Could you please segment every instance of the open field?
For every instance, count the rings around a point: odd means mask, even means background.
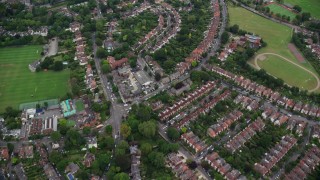
[[[33,73],[28,69],[28,64],[39,58],[42,47],[40,46],[22,46],[18,47],[0,48],[0,112],[2,112],[7,106],[11,106],[17,108],[20,103],[32,102],[42,100],[57,98],[64,96],[69,90],[68,80],[70,75],[70,70],[65,70],[61,72],[51,72],[53,71]]]
[[[290,16],[290,19],[293,20],[296,16],[296,14],[285,8],[277,4],[273,3],[268,5],[265,7],[269,7],[271,12],[273,12],[275,14],[279,13],[279,14],[283,15]]]
[[[311,74],[308,72],[303,70],[299,67],[295,65],[279,59],[279,57],[272,55],[262,55],[268,57],[264,60],[258,60],[257,63],[258,66],[266,70],[266,71],[274,76],[278,77],[282,79],[287,79],[287,83],[295,86],[299,86],[304,90],[312,90],[316,88],[318,83],[316,77],[315,77]],[[286,71],[283,71],[283,67],[286,67]],[[301,79],[306,79],[302,82]]]
[[[230,25],[238,24],[240,28],[253,33],[262,37],[265,42],[267,42],[267,47],[263,48],[257,52],[258,54],[267,53],[272,53],[277,54],[307,69],[316,74],[317,74],[312,66],[308,62],[300,63],[287,47],[291,39],[292,30],[288,27],[271,21],[257,15],[246,10],[242,8],[229,5],[228,7],[229,11],[230,19]],[[304,89],[307,87],[316,87],[318,84],[309,85],[307,86],[303,84],[310,79],[310,75],[305,76],[307,77],[299,76],[292,76],[292,64],[283,60],[282,58],[274,57],[279,61],[283,61],[281,68],[269,65],[269,66],[265,65],[268,63],[274,64],[274,60],[270,60],[268,59],[273,56],[267,56],[262,68],[267,67],[267,72],[276,77],[282,78],[287,84],[299,87]],[[254,66],[254,58],[248,62]],[[301,68],[298,68],[297,71],[306,71]],[[306,72],[301,72],[301,74],[310,74]],[[283,74],[289,74],[285,76]]]
[[[319,9],[320,5],[320,1],[318,0],[284,0],[285,5],[286,4],[290,4],[291,6],[298,5],[301,7],[303,12],[310,12],[313,17],[320,19],[320,11]]]

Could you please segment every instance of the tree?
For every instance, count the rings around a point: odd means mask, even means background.
[[[127,124],[126,124],[121,124],[120,131],[121,135],[125,140],[129,135],[130,137],[131,131],[130,125],[129,127]]]
[[[206,170],[208,170],[210,167],[209,163],[206,161],[201,161],[201,165],[203,169],[204,168]]]
[[[229,38],[229,33],[225,31],[225,32],[222,33],[221,39],[221,43],[224,44],[228,42]]]
[[[89,127],[84,127],[83,130],[82,130],[84,135],[89,135],[91,131],[91,128]]]
[[[109,64],[103,64],[101,68],[102,72],[105,74],[106,74],[111,72],[111,68]]]
[[[130,168],[131,160],[130,156],[128,155],[123,155],[119,156],[115,156],[115,161],[116,165],[120,167],[121,171],[125,171],[129,169]]]
[[[113,129],[111,125],[107,125],[105,128],[105,130],[106,134],[111,135],[112,135],[112,133]]]
[[[89,175],[85,170],[81,170],[81,169],[75,174],[75,178],[76,177],[78,178],[76,179],[85,180],[89,179]]]
[[[52,151],[49,156],[49,158],[50,162],[56,164],[62,160],[63,158],[60,153],[56,151]]]
[[[103,149],[105,148],[109,150],[112,150],[114,146],[114,139],[110,136],[105,136],[107,137],[103,137],[100,141],[99,146],[98,144],[99,148]]]
[[[53,132],[52,132],[50,136],[53,141],[56,142],[60,140],[61,136],[61,135],[59,131],[55,131]]]
[[[62,61],[55,61],[54,63],[53,70],[55,71],[59,71],[63,70],[63,65]]]
[[[156,72],[155,75],[155,79],[156,81],[160,81],[161,80],[161,76],[160,73]]]
[[[308,12],[303,12],[301,16],[301,21],[303,22],[309,20],[311,18],[311,14]]]
[[[239,30],[239,25],[235,24],[234,25],[230,27],[230,32],[234,33],[232,34],[237,34]]]
[[[144,136],[148,138],[150,138],[154,136],[155,135],[157,126],[155,122],[153,121],[146,121],[148,122],[144,122],[140,124],[138,128],[140,133]]]
[[[143,155],[148,155],[152,150],[152,145],[149,143],[143,143],[140,148]]]
[[[187,164],[189,168],[193,170],[197,168],[197,163],[196,162],[191,160],[192,161],[188,161],[187,159]]]
[[[44,106],[46,110],[48,107],[48,102],[44,102]]]
[[[99,47],[96,53],[96,56],[101,59],[106,57],[107,53],[106,50],[100,47]]]
[[[297,11],[299,14],[302,10],[302,9],[299,5],[294,5],[293,9]]]
[[[85,144],[85,140],[84,139],[79,133],[79,132],[73,129],[69,129],[66,134],[66,139],[65,143],[66,149],[69,149],[81,146],[81,145]]]
[[[151,164],[158,168],[164,167],[165,163],[164,155],[163,153],[152,151],[154,152],[152,152],[148,155],[148,159]]]
[[[170,139],[174,141],[178,140],[180,136],[180,133],[179,132],[176,128],[170,127],[167,129],[167,134]]]
[[[7,143],[8,151],[9,149],[9,154],[11,154],[13,152],[14,148],[14,144],[10,143]]]
[[[113,179],[116,180],[129,180],[130,179],[128,174],[123,172],[116,174]]]

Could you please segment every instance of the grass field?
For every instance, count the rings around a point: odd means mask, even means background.
[[[42,46],[22,46],[18,47],[0,48],[0,112],[2,112],[7,106],[11,106],[17,108],[20,103],[32,102],[36,101],[49,99],[58,98],[65,95],[69,90],[68,80],[70,75],[70,70],[65,70],[61,72],[51,72],[53,71],[33,73],[28,69],[28,64],[39,58],[42,50]]]
[[[269,7],[271,12],[273,12],[275,14],[279,13],[279,14],[283,15],[290,16],[290,19],[293,20],[296,16],[296,14],[287,9],[284,8],[277,4],[273,3],[274,4],[270,4],[266,6]]]
[[[291,40],[292,30],[288,27],[271,21],[257,15],[246,10],[242,8],[229,5],[228,10],[230,18],[230,25],[238,24],[240,28],[253,33],[262,37],[265,42],[267,42],[267,47],[263,48],[257,52],[258,54],[263,53],[273,53],[278,54],[304,67],[317,74],[312,66],[308,62],[300,63],[290,51],[288,48],[288,44]],[[310,77],[310,76],[303,77],[299,76],[300,77],[292,76],[290,65],[293,66],[288,62],[282,62],[282,66],[281,68],[273,66],[267,66],[269,61],[272,65],[274,60],[268,61],[271,56],[268,56],[264,63],[260,67],[265,69],[272,75],[279,78],[280,72],[276,73],[276,71],[281,71],[281,74],[289,74],[285,76],[281,75],[282,78],[287,84],[296,86],[301,88],[303,87],[314,87],[316,86],[315,82],[311,81],[307,81]],[[305,82],[309,82],[309,85],[301,85]],[[253,64],[253,59],[249,63]],[[278,61],[282,61],[279,57]],[[300,71],[304,71],[302,68]],[[299,69],[296,70],[299,71]]]
[[[302,9],[303,12],[310,12],[313,17],[320,19],[320,8],[319,10],[320,5],[320,1],[318,0],[284,0],[285,5],[286,4],[289,4],[293,6],[296,5],[298,5],[303,8]]]
[[[297,86],[298,86],[302,87],[300,88],[306,90],[315,88],[316,82],[317,84],[316,78],[307,72],[302,70],[298,67],[285,61],[281,60],[280,61],[278,57],[275,56],[269,55],[268,56],[267,60],[258,61],[258,65],[274,76],[278,77],[282,79],[287,79],[287,83],[290,84]],[[283,67],[285,67],[287,71],[283,71]],[[302,82],[301,79],[306,79]]]

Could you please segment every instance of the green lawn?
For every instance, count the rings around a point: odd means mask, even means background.
[[[76,106],[77,112],[79,112],[83,110],[84,110],[85,106],[84,108],[84,102],[83,104],[82,100],[78,100],[77,102],[76,100]]]
[[[317,82],[315,77],[314,77],[310,74],[307,72],[302,70],[298,67],[281,59],[278,57],[269,54],[267,60],[258,61],[258,65],[269,73],[273,75],[282,79],[287,79],[287,83],[296,86],[298,86],[305,90],[311,89],[315,88]],[[283,67],[286,67],[286,71],[283,71]],[[304,82],[300,80],[305,79]]]
[[[319,10],[320,5],[320,1],[318,0],[284,0],[285,5],[286,4],[289,4],[293,6],[296,5],[298,5],[303,8],[302,9],[303,12],[310,12],[313,17],[320,19],[320,8]]]
[[[42,50],[42,46],[22,46],[16,47],[0,48],[0,109],[1,113],[7,106],[11,106],[17,108],[20,103],[32,102],[41,100],[57,98],[64,96],[69,90],[69,86],[68,81],[70,74],[70,70],[65,70],[61,72],[53,72],[53,71],[33,73],[28,69],[28,64],[39,58]]]
[[[248,11],[242,8],[229,5],[228,9],[230,20],[230,25],[238,24],[240,28],[253,33],[262,37],[265,42],[267,43],[267,47],[263,48],[257,52],[258,54],[263,53],[275,53],[287,58],[296,63],[304,67],[317,74],[312,66],[308,62],[302,63],[299,62],[290,51],[288,48],[288,43],[290,42],[292,33],[292,29],[288,27],[271,21]],[[310,75],[305,76],[307,77],[297,76],[292,76],[291,68],[289,68],[293,66],[287,62],[283,62],[281,69],[279,67],[271,66],[267,69],[268,73],[277,77],[279,77],[279,75],[284,73],[289,75],[281,76],[286,83],[290,85],[298,85],[298,87],[302,88],[305,81],[309,79]],[[269,62],[267,57],[264,63],[273,62],[272,59]],[[253,59],[249,62],[253,64]],[[306,74],[306,72],[301,72],[301,74]],[[300,82],[296,83],[292,84],[292,82]],[[280,70],[282,72],[276,72]],[[305,71],[301,69],[300,71]],[[299,69],[296,70],[299,71]]]
[[[293,20],[296,16],[296,14],[287,9],[284,8],[277,4],[274,3],[267,6],[268,7],[269,7],[271,12],[273,12],[275,14],[279,13],[279,14],[283,15],[290,16],[290,20]]]

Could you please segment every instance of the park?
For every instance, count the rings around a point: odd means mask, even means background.
[[[320,1],[318,0],[284,0],[284,4],[287,5],[293,6],[296,5],[300,6],[302,8],[302,12],[310,12],[312,17],[314,17],[318,19],[320,19],[320,13],[319,9],[320,5]]]
[[[56,98],[60,98],[66,95],[70,88],[68,81],[70,76],[70,72],[68,69],[59,72],[47,71],[36,72],[34,73],[29,70],[28,64],[40,58],[40,55],[42,51],[42,46],[38,45],[29,45],[27,46],[12,47],[4,48],[0,48],[0,108],[0,112],[3,112],[6,107],[10,106],[17,109],[21,103],[31,102]]]
[[[276,3],[271,3],[269,4],[265,7],[269,7],[271,12],[275,13],[273,14],[278,14],[282,15],[289,16],[292,21],[296,16],[296,14],[290,10]]]
[[[288,45],[290,42],[292,34],[292,29],[288,27],[264,18],[257,15],[242,8],[229,5],[228,9],[230,17],[230,25],[238,24],[241,29],[251,32],[262,37],[267,44],[267,46],[258,51],[256,56],[248,62],[248,63],[257,69],[263,68],[271,75],[282,79],[289,85],[298,87],[304,90],[315,92],[319,91],[319,77],[312,66],[307,61],[301,62],[292,53],[288,47]],[[260,55],[265,53],[269,53],[262,58],[255,58]]]

